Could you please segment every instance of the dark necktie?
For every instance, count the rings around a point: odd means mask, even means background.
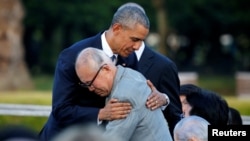
[[[111,58],[112,62],[116,63],[116,56],[114,54]]]

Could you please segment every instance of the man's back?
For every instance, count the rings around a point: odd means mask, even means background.
[[[152,111],[145,106],[145,102],[152,90],[147,85],[145,77],[139,73],[131,69],[118,66],[118,69],[113,87],[112,92],[109,98],[117,98],[122,101],[127,101],[131,102],[133,108],[127,119],[112,121],[107,124],[106,130],[106,134],[111,136],[113,135],[117,135],[126,140],[135,141],[141,140],[146,141],[172,141],[171,136],[168,127],[168,125],[160,108],[159,109]]]

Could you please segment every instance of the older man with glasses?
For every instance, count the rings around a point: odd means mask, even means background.
[[[106,97],[106,99],[116,98],[123,102],[130,102],[133,108],[127,118],[119,120],[109,121],[106,126],[105,136],[109,137],[117,136],[125,141],[172,141],[172,138],[169,129],[167,121],[165,119],[161,109],[159,109],[152,111],[145,106],[145,102],[151,93],[151,88],[147,85],[146,78],[142,74],[136,71],[129,68],[126,68],[120,65],[116,66],[106,54],[102,50],[90,47],[82,50],[78,56],[76,62],[75,67],[77,75],[82,83],[81,82],[81,86],[87,87],[89,90],[102,97]]]

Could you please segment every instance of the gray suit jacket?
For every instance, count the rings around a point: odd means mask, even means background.
[[[181,102],[179,98],[180,88],[180,81],[178,75],[178,71],[177,67],[174,62],[167,57],[151,49],[147,46],[146,45],[143,52],[138,64],[138,68],[137,70],[142,73],[145,77],[151,81],[157,89],[159,91],[163,93],[167,94],[170,100],[170,103],[163,112],[168,123],[169,124],[170,132],[173,136],[173,130],[177,122],[180,121],[182,113],[182,107]]]
[[[127,101],[131,102],[133,108],[132,108],[131,112],[128,117],[124,119],[111,121],[107,124],[106,129],[105,135],[110,136],[117,136],[121,138],[125,141],[172,141],[171,134],[170,134],[168,125],[160,108],[152,111],[145,106],[145,102],[150,94],[152,90],[147,86],[146,80],[144,76],[138,72],[129,68],[125,68],[119,65],[115,78],[112,91],[108,98],[116,98],[122,101]]]

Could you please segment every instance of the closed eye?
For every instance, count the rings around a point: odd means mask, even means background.
[[[137,38],[132,38],[130,39],[134,42],[143,41],[141,39]]]

